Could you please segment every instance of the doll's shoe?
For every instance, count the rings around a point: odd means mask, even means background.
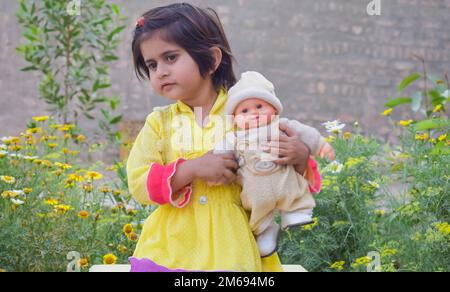
[[[280,229],[278,224],[274,223],[272,223],[265,231],[258,235],[256,239],[257,243],[260,253],[261,257],[265,257],[269,256],[274,253],[277,249],[277,245],[280,233]]]
[[[283,231],[284,230],[288,229],[289,227],[300,226],[310,224],[314,222],[312,218],[312,214],[306,213],[301,213],[297,211],[293,211],[295,212],[282,212],[281,217],[281,222]]]

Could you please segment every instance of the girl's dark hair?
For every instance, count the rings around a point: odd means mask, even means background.
[[[132,43],[132,49],[135,73],[139,80],[150,79],[150,73],[142,55],[140,47],[141,43],[152,36],[155,32],[162,31],[162,36],[165,41],[174,43],[186,50],[196,63],[198,65],[201,76],[205,78],[208,72],[214,69],[214,59],[210,48],[217,47],[222,51],[222,60],[212,77],[214,87],[217,91],[222,87],[228,89],[236,83],[236,78],[233,71],[233,63],[234,59],[222,25],[216,12],[211,8],[202,9],[186,3],[179,3],[166,6],[154,8],[144,14],[136,26]]]

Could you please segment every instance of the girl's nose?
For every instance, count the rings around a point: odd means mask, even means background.
[[[158,65],[157,70],[157,77],[161,79],[162,78],[169,76],[169,72],[168,68],[163,65]]]

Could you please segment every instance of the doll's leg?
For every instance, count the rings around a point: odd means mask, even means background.
[[[255,233],[256,240],[261,257],[266,257],[271,255],[277,251],[280,232],[280,228],[278,224],[277,225],[273,219],[273,212],[261,221],[262,225],[257,227],[258,234]],[[265,227],[264,229],[261,227]]]
[[[293,192],[292,191],[288,192],[285,196],[280,199],[277,205],[281,212],[281,218],[282,228],[285,229],[295,226],[299,226],[309,224],[313,222],[312,217],[312,211],[316,204],[312,195],[309,190],[307,181],[302,177],[298,179],[298,186],[297,191]]]

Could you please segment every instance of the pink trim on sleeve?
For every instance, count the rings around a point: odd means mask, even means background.
[[[182,193],[176,201],[172,199],[174,195],[171,188],[170,180],[176,172],[177,166],[185,161],[185,160],[181,158],[177,160],[177,161],[166,166],[161,165],[157,163],[153,163],[150,168],[147,178],[147,189],[150,200],[161,205],[168,204],[170,203],[172,206],[180,208],[184,207],[189,201],[192,191],[192,183],[186,186],[177,193]]]
[[[307,174],[307,178],[309,182],[309,189],[311,193],[319,193],[321,188],[321,178],[316,161],[311,158],[308,159]]]

